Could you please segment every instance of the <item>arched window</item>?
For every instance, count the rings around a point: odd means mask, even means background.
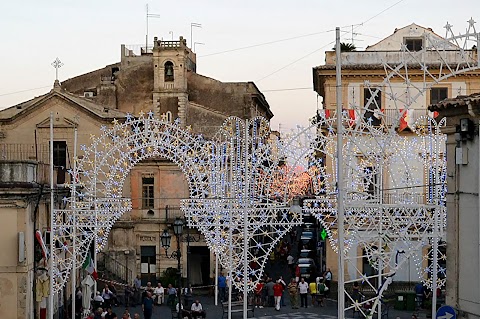
[[[174,81],[174,71],[173,64],[171,61],[167,61],[164,65],[164,74],[165,82],[169,82]]]

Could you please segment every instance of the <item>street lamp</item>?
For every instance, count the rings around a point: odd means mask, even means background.
[[[177,290],[179,308],[178,306],[178,318],[181,318],[182,305],[181,302],[181,256],[180,243],[183,230],[184,223],[182,219],[176,218],[173,224],[174,235],[176,236],[177,242],[177,250],[175,251],[169,256],[167,252],[171,245],[171,235],[167,229],[164,230],[160,237],[162,246],[165,250],[166,257],[172,259],[177,258],[177,268],[178,292]]]

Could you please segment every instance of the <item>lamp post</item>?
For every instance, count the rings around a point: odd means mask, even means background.
[[[178,309],[178,318],[181,318],[182,305],[181,302],[181,256],[180,243],[183,230],[184,223],[182,219],[176,218],[173,224],[172,223],[173,228],[177,241],[177,250],[175,251],[169,256],[167,252],[170,247],[171,241],[171,235],[167,229],[164,230],[160,237],[162,246],[165,250],[166,257],[172,259],[177,258],[177,271],[178,289],[177,293],[179,306]]]

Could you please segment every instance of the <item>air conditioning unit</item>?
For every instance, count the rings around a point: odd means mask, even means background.
[[[94,93],[89,91],[86,92],[85,91],[83,96],[88,98],[92,98],[94,97]]]

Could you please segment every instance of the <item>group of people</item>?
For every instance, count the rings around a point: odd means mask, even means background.
[[[265,306],[272,307],[279,311],[282,306],[285,306],[284,297],[286,291],[290,297],[291,305],[292,309],[299,309],[299,298],[300,300],[300,306],[306,308],[308,307],[308,296],[310,293],[311,299],[311,305],[314,306],[318,304],[320,306],[324,306],[324,300],[329,289],[323,277],[318,277],[310,283],[306,282],[304,277],[297,282],[296,278],[292,278],[288,286],[281,275],[276,281],[268,277],[261,280],[256,286],[254,291],[255,307],[262,308]]]

